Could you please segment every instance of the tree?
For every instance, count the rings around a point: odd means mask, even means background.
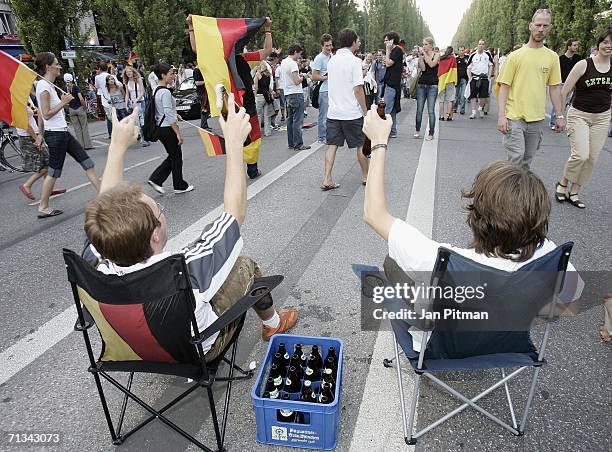
[[[65,49],[64,37],[74,42],[83,41],[83,36],[78,25],[80,21],[91,8],[90,0],[11,0],[11,8],[16,16],[19,36],[29,53],[34,54],[44,51],[50,51],[59,57],[61,50]]]
[[[179,8],[176,0],[120,0],[119,4],[127,19],[128,24],[134,32],[133,39],[135,46],[135,50],[139,57],[146,65],[150,66],[161,60],[172,63],[179,61],[183,48],[187,45],[186,40],[187,35],[186,31],[185,12]]]
[[[131,42],[131,38],[134,34],[128,23],[127,17],[121,8],[122,0],[93,0],[93,7],[96,26],[99,34],[108,36],[112,42],[116,44],[120,60],[125,59],[124,49],[130,46]]]

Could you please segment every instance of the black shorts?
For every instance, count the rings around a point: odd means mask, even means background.
[[[329,145],[335,145],[339,147],[344,146],[345,139],[349,148],[356,148],[363,146],[365,137],[363,131],[363,117],[355,119],[345,120],[327,119],[326,142]]]
[[[82,167],[85,170],[89,169],[94,167],[94,163],[85,151],[82,146],[70,132],[66,131],[44,131],[44,139],[47,144],[49,151],[49,160],[48,175],[55,178],[59,178],[61,176],[66,154],[67,153],[73,157]]]
[[[485,99],[489,97],[489,80],[485,77],[477,81],[474,77],[470,83],[470,94],[468,99],[475,99],[473,98]]]

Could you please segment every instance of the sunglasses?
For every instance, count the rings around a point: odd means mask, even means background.
[[[156,217],[157,220],[159,220],[164,212],[165,211],[165,207],[159,203],[157,201],[156,203],[160,212],[159,213]]]

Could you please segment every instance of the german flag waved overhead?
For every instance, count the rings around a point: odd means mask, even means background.
[[[457,64],[456,59],[454,55],[450,55],[445,58],[440,60],[438,70],[438,95],[445,89],[446,85],[451,83],[456,85],[458,80],[457,75]]]
[[[265,18],[218,18],[193,15],[192,19],[196,44],[198,65],[202,72],[207,90],[212,116],[219,116],[220,112],[216,104],[215,86],[221,82],[228,92],[233,92],[237,103],[242,106],[242,93],[246,89],[238,73],[236,62],[236,55],[242,52],[244,47],[256,34],[266,20]]]
[[[28,99],[33,83],[37,76],[35,72],[11,56],[0,50],[0,120],[8,123],[22,129],[28,129],[28,116],[26,110]]]
[[[226,154],[225,146],[225,142],[224,138],[219,136],[198,127],[198,132],[206,151],[207,155],[211,157],[222,155]]]

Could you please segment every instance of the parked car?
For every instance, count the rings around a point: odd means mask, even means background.
[[[176,105],[177,113],[184,119],[200,119],[201,106],[196,91],[195,83],[193,78],[188,78],[181,83],[178,88],[174,90],[173,94],[176,100]]]

